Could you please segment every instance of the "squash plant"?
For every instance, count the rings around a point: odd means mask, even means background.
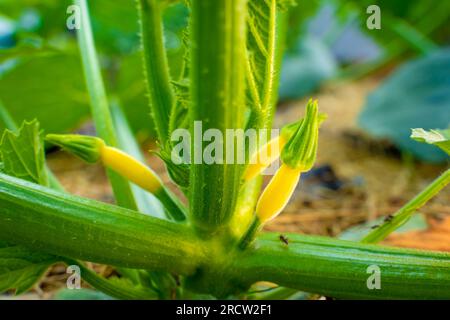
[[[30,288],[52,264],[59,262],[79,266],[83,279],[95,288],[118,299],[241,298],[287,298],[299,290],[339,298],[450,298],[450,254],[384,247],[376,244],[409,219],[412,214],[450,182],[450,171],[445,172],[389,219],[358,243],[323,237],[263,232],[264,224],[278,215],[287,203],[303,172],[311,168],[315,160],[320,124],[326,118],[318,111],[317,101],[309,101],[304,118],[283,128],[280,135],[254,149],[246,145],[246,162],[226,161],[209,164],[200,162],[176,163],[171,156],[175,144],[170,137],[174,130],[184,127],[194,136],[195,123],[201,122],[204,129],[216,129],[223,134],[228,129],[270,129],[273,118],[285,29],[285,12],[294,2],[286,0],[189,0],[190,22],[185,34],[185,61],[183,71],[177,79],[171,76],[164,46],[162,12],[173,0],[138,0],[143,54],[143,69],[147,82],[150,107],[155,124],[162,158],[173,181],[187,197],[184,203],[170,192],[153,171],[142,163],[142,157],[121,110],[120,101],[108,99],[103,83],[91,29],[87,0],[74,0],[81,11],[81,27],[77,34],[92,111],[98,137],[71,135],[47,135],[48,142],[59,146],[90,163],[100,162],[105,165],[117,205],[111,205],[67,194],[45,164],[42,136],[37,121],[24,123],[19,130],[11,120],[1,142],[0,205],[0,292],[13,289],[19,294]],[[260,197],[261,172],[279,156],[282,164]],[[112,265],[121,277],[105,279],[87,267],[83,261]],[[381,287],[375,289],[367,284],[373,265],[380,269]],[[275,283],[277,288],[255,295],[251,286],[261,281]],[[206,148],[207,142],[191,143],[191,158]],[[269,155],[267,161],[249,161],[264,151]],[[234,137],[226,137],[224,143],[239,144]],[[3,120],[9,118],[2,109]],[[449,146],[444,138],[440,143]]]

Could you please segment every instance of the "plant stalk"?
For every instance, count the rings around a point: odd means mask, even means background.
[[[193,0],[191,4],[191,22],[190,31],[192,43],[191,48],[190,86],[191,105],[190,109],[191,147],[192,160],[190,182],[190,200],[192,221],[197,228],[208,233],[216,231],[228,223],[233,214],[239,189],[241,165],[235,163],[236,153],[243,151],[235,150],[234,160],[224,159],[223,164],[203,164],[203,150],[206,145],[201,137],[196,137],[194,122],[201,121],[203,132],[209,129],[217,129],[223,134],[223,146],[232,145],[236,146],[235,138],[226,138],[226,129],[242,129],[244,125],[245,101],[245,62],[246,54],[245,50],[246,28],[245,20],[246,0]]]
[[[215,292],[216,286],[222,288],[245,288],[258,281],[270,281],[290,288],[339,298],[450,299],[450,255],[446,253],[427,252],[386,247],[320,237],[286,234],[288,244],[279,240],[279,234],[269,233],[261,235],[253,245],[242,251],[225,251],[217,258],[215,254],[216,244],[202,241],[186,226],[146,216],[130,210],[64,194],[0,173],[0,239],[60,256],[125,267],[164,271],[196,278],[203,274],[198,270],[207,271],[201,290],[222,296],[224,291]],[[367,271],[370,266],[378,266],[380,270],[381,289],[369,289],[367,284],[371,273]]]
[[[97,133],[109,146],[117,147],[118,144],[112,118],[98,60],[93,37],[88,7],[86,0],[74,0],[75,5],[79,7],[81,11],[81,27],[77,34],[78,40],[86,82],[86,86],[91,100],[91,112],[95,125]],[[138,208],[129,182],[113,171],[107,169],[107,173],[113,189],[117,204],[124,207],[135,210]]]
[[[236,277],[248,285],[258,281],[268,281],[283,286],[307,292],[311,292],[336,298],[379,299],[450,299],[450,254],[394,248],[365,244],[322,237],[291,234],[284,235],[290,240],[288,245],[279,240],[279,234],[273,233],[267,233],[259,237],[252,249],[237,257],[234,261],[234,273]],[[380,289],[371,287],[371,266],[380,268]]]
[[[188,275],[194,272],[204,257],[203,245],[187,226],[151,217],[123,208],[62,193],[0,173],[0,239],[59,256],[128,268],[156,270]]]
[[[379,227],[372,231],[360,241],[364,243],[377,243],[385,239],[389,235],[407,222],[416,211],[435,196],[450,183],[450,169],[449,168],[414,198],[394,214],[392,219],[386,221]]]
[[[172,86],[170,82],[169,66],[164,45],[164,40],[162,16],[163,6],[162,2],[158,0],[138,0],[141,24],[141,32],[143,51],[144,67],[152,114],[160,142],[164,147],[170,135],[169,128],[169,116],[174,103],[174,94]]]
[[[81,262],[69,259],[64,259],[67,265],[77,265],[80,269],[82,278],[88,283],[95,288],[108,295],[117,299],[128,300],[154,300],[158,298],[158,294],[151,289],[140,286],[132,286],[126,282],[127,285],[119,285],[121,280],[118,280],[118,283],[107,279],[99,275],[94,271],[90,269]]]

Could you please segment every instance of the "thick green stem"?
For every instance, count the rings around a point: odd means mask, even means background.
[[[227,159],[224,152],[223,164],[205,164],[202,158],[205,144],[194,126],[195,121],[201,122],[203,132],[209,129],[217,129],[223,134],[223,146],[236,145],[235,138],[226,138],[226,129],[241,129],[244,125],[245,101],[245,43],[246,35],[245,20],[246,0],[193,0],[191,4],[192,11],[190,31],[191,37],[191,65],[190,70],[191,84],[190,93],[191,99],[190,116],[192,159],[190,182],[190,199],[192,219],[195,225],[204,231],[213,232],[228,223],[233,213],[239,189],[241,166],[235,163],[236,154],[242,150],[236,150],[233,160]]]
[[[186,226],[147,216],[134,211],[58,192],[8,176],[0,174],[0,235],[1,239],[60,256],[123,267],[157,270],[189,275],[194,272],[199,264],[204,258],[203,246]]]
[[[436,179],[420,193],[394,214],[392,219],[388,219],[379,227],[372,231],[360,241],[364,243],[376,243],[384,240],[387,236],[407,222],[410,218],[418,209],[424,205],[450,183],[450,169],[449,169]]]
[[[320,237],[287,234],[288,244],[279,240],[279,234],[263,234],[253,246],[242,252],[227,251],[217,256],[216,245],[200,241],[188,227],[153,218],[125,209],[64,194],[8,176],[0,174],[0,239],[61,256],[126,267],[162,270],[183,275],[193,275],[195,280],[200,278],[199,269],[204,270],[209,277],[199,290],[213,292],[215,287],[244,288],[257,281],[271,281],[279,285],[339,298],[391,298],[450,299],[450,255],[445,253],[432,253],[371,245]],[[373,274],[374,267],[380,271],[380,289],[370,289],[370,278]],[[222,294],[226,291],[217,291]]]
[[[173,88],[170,83],[170,79],[168,63],[164,46],[164,41],[162,17],[162,2],[158,0],[138,0],[141,23],[141,28],[144,63],[151,109],[156,128],[160,142],[164,146],[170,134],[169,129],[169,116],[173,106],[174,98]]]
[[[90,22],[88,6],[86,0],[74,0],[74,3],[79,6],[81,13],[81,27],[78,33],[78,42],[82,59],[86,83],[91,102],[91,110],[97,133],[108,145],[117,147],[117,140],[107,97],[102,77],[95,46]],[[132,209],[138,209],[131,189],[130,183],[115,172],[108,170],[108,176],[112,186],[117,203],[121,206]]]
[[[248,285],[258,281],[268,281],[291,288],[337,298],[399,299],[450,299],[450,255],[446,253],[436,253],[385,247],[339,240],[329,238],[288,234],[284,235],[290,240],[288,245],[279,240],[279,234],[269,233],[261,236],[257,241],[253,249],[236,258],[234,264],[234,272],[236,277]],[[374,275],[374,270],[380,270],[380,289],[373,288],[370,277]]]

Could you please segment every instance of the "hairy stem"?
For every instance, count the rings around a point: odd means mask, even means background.
[[[151,109],[156,128],[160,142],[164,146],[170,134],[169,129],[169,117],[174,101],[174,93],[170,81],[169,68],[166,54],[164,46],[164,41],[162,17],[162,3],[158,0],[138,0],[141,23],[141,28],[144,64]]]
[[[245,97],[245,20],[246,0],[193,0],[191,6],[192,10],[191,23],[191,66],[190,70],[191,80],[191,102],[190,113],[193,163],[191,167],[190,203],[193,223],[200,229],[209,232],[213,232],[228,223],[234,210],[239,188],[241,166],[235,163],[236,155],[241,150],[235,150],[234,159],[223,159],[224,164],[209,164],[201,163],[205,144],[201,141],[201,137],[196,137],[194,121],[201,121],[203,132],[209,129],[217,129],[223,134],[223,146],[236,144],[234,137],[226,138],[226,129],[239,129],[244,127]]]

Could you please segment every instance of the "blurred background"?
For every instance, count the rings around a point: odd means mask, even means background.
[[[308,233],[355,239],[385,216],[397,210],[448,166],[448,157],[437,148],[416,142],[409,138],[411,128],[444,129],[450,127],[450,1],[432,0],[370,0],[299,0],[298,5],[286,13],[289,24],[279,92],[279,105],[274,126],[279,127],[301,116],[306,102],[311,97],[318,99],[321,110],[329,115],[321,131],[318,164],[306,177],[285,213],[267,228],[271,230]],[[64,0],[0,0],[0,110],[6,110],[17,123],[37,118],[46,133],[63,133],[70,132],[93,133],[89,112],[89,100],[85,86],[75,34],[66,28],[67,9],[71,2]],[[143,78],[139,41],[137,11],[133,0],[89,0],[96,43],[109,97],[122,109],[144,150],[156,149]],[[450,251],[450,193],[445,190],[404,227],[387,240],[386,244],[409,247]],[[48,150],[49,165],[71,193],[110,202],[112,197],[102,167],[87,166],[72,157],[54,150]],[[172,74],[177,77],[184,57],[183,35],[188,24],[189,10],[182,2],[168,7],[164,17],[166,45]],[[49,298],[64,285],[65,272],[55,267],[31,294],[31,298]],[[381,29],[368,30],[367,19],[372,15],[365,10],[371,5],[378,5],[381,11]],[[161,161],[147,152],[149,162],[169,182]],[[107,275],[113,271],[106,268],[98,271]],[[0,120],[0,132],[6,126]]]

